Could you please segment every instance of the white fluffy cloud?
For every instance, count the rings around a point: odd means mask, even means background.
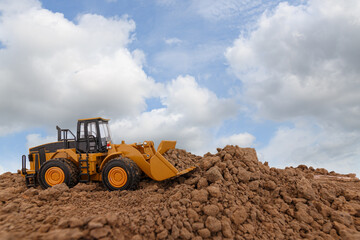
[[[277,130],[275,135],[267,146],[259,151],[265,160],[270,160],[272,165],[277,167],[292,166],[296,167],[301,164],[305,164],[317,168],[325,168],[329,170],[344,173],[356,173],[358,177],[360,173],[359,151],[360,153],[360,135],[356,132],[346,132],[326,127],[304,124],[293,127],[283,127]]]
[[[146,75],[142,69],[140,49],[132,53],[127,49],[127,45],[131,40],[131,34],[135,28],[135,23],[126,17],[105,18],[101,16],[92,14],[79,15],[76,24],[64,18],[62,14],[52,12],[42,8],[37,1],[3,1],[0,5],[0,41],[5,48],[0,49],[0,107],[2,111],[0,122],[2,135],[12,131],[26,127],[45,124],[49,122],[72,123],[76,118],[89,116],[106,115],[115,117],[134,116],[146,109],[146,98],[151,97],[158,92],[158,84]]]
[[[219,144],[219,147],[223,147],[227,145],[237,145],[240,147],[252,147],[256,138],[253,135],[246,132],[246,133],[233,134],[233,135],[226,137],[222,137],[218,140]]]
[[[272,15],[263,15],[258,24],[258,29],[252,32],[249,37],[241,37],[235,41],[234,46],[228,49],[226,55],[233,69],[246,86],[246,97],[256,104],[262,114],[267,117],[277,120],[285,120],[305,115],[317,117],[343,126],[354,127],[359,127],[360,107],[359,108],[360,97],[358,93],[360,89],[360,63],[359,59],[360,47],[360,20],[358,12],[360,11],[360,4],[357,0],[342,2],[329,0],[325,1],[314,0],[305,5],[291,6],[286,3],[281,3]]]
[[[226,56],[232,69],[242,82],[244,86],[244,100],[256,106],[258,116],[277,121],[293,122],[296,127],[287,129],[280,128],[264,152],[265,159],[275,162],[282,162],[286,165],[285,161],[321,163],[325,165],[351,170],[352,165],[360,153],[359,145],[355,142],[349,140],[359,135],[360,99],[360,2],[355,0],[344,1],[328,0],[324,1],[310,0],[304,5],[292,6],[287,3],[281,3],[274,11],[263,14],[256,29],[248,34],[243,34],[235,41],[233,46],[227,49]],[[307,128],[299,127],[298,122],[306,122]],[[345,147],[343,145],[344,141],[350,144]],[[330,162],[325,164],[325,158]]]
[[[169,38],[164,40],[167,45],[177,45],[183,42],[181,41],[183,40],[181,40],[177,38]]]
[[[26,141],[27,139],[26,146],[28,148],[29,148],[40,145],[52,142],[56,142],[57,141],[57,137],[53,136],[43,136],[39,134],[35,133],[34,134],[30,134],[26,136]]]
[[[79,15],[75,23],[66,19],[61,13],[55,13],[42,8],[37,0],[25,0],[13,1],[7,0],[0,3],[0,40],[4,48],[0,49],[0,107],[2,111],[0,118],[0,136],[27,128],[48,126],[52,130],[57,123],[60,127],[74,129],[77,118],[101,116],[110,118],[115,142],[122,140],[133,141],[154,140],[158,143],[164,139],[178,140],[179,146],[198,153],[208,151],[217,147],[211,145],[217,128],[226,120],[236,115],[239,109],[234,100],[220,98],[206,88],[199,85],[192,76],[179,77],[167,83],[158,83],[144,72],[142,66],[145,61],[145,54],[139,49],[131,51],[127,48],[132,39],[136,24],[125,16],[107,18],[94,14]],[[56,139],[55,138],[34,133],[27,136],[27,148]],[[164,106],[147,112],[146,101],[152,98],[159,99]]]
[[[117,141],[124,139],[132,141],[154,140],[157,144],[162,140],[178,140],[178,147],[184,148],[190,151],[200,154],[210,150],[214,150],[216,146],[213,145],[214,139],[212,133],[208,130],[214,127],[220,125],[223,120],[233,117],[237,114],[238,107],[234,101],[230,99],[223,99],[219,98],[212,92],[205,88],[199,86],[193,77],[189,76],[181,76],[165,85],[163,93],[161,97],[161,101],[164,106],[163,108],[155,109],[149,112],[144,112],[135,119],[122,119],[111,124],[111,127],[121,135],[115,137]]]

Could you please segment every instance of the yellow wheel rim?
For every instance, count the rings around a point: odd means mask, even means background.
[[[125,170],[123,168],[119,167],[112,167],[108,174],[108,178],[109,182],[113,187],[119,188],[123,187],[126,184],[127,180],[127,174]]]
[[[48,185],[52,186],[63,183],[65,179],[65,175],[62,169],[58,167],[50,167],[45,173],[45,181],[46,181]]]

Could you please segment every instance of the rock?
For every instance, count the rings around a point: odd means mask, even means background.
[[[238,226],[243,223],[244,223],[248,216],[248,215],[245,208],[241,206],[238,206],[236,210],[231,214],[231,217],[230,217],[233,223]]]
[[[106,226],[102,228],[96,228],[91,230],[90,232],[90,236],[91,236],[96,239],[98,239],[108,236],[111,232],[111,230],[109,226]]]
[[[194,231],[204,228],[204,223],[200,222],[202,223],[199,222],[197,222],[193,224],[192,226],[193,230],[196,230]]]
[[[256,191],[258,190],[260,185],[260,181],[258,180],[254,181],[253,181],[247,184],[250,190],[252,191]]]
[[[39,198],[40,200],[51,201],[56,200],[65,192],[69,191],[69,189],[65,183],[62,183],[46,189],[44,190],[39,193]]]
[[[201,177],[203,178],[200,178],[197,185],[198,189],[204,188],[208,186],[208,183],[206,178],[205,177]]]
[[[94,218],[88,223],[88,227],[89,229],[100,228],[104,226],[107,222],[106,217],[102,216],[100,216],[98,217]]]
[[[89,229],[102,228],[103,226],[103,224],[99,222],[89,222],[88,227]]]
[[[208,191],[211,197],[213,197],[217,198],[221,197],[221,192],[219,187],[213,186],[209,186],[208,188],[207,186],[207,191]]]
[[[194,219],[192,220],[196,221],[200,218],[199,217],[198,213],[194,210],[190,208],[188,209],[187,210],[187,215],[189,219]]]
[[[184,239],[191,239],[191,234],[186,228],[182,228],[180,232],[180,237],[182,237]]]
[[[315,193],[313,189],[309,180],[303,177],[297,184],[297,188],[299,197],[302,198],[302,197],[308,200],[312,200],[315,199]]]
[[[130,239],[135,240],[143,240],[142,236],[138,234],[135,235]]]
[[[180,232],[177,226],[175,225],[173,225],[172,228],[171,232],[171,236],[175,239],[177,239],[179,237],[180,233]]]
[[[279,213],[272,205],[268,204],[264,204],[263,208],[265,208],[263,209],[267,211],[265,212],[267,212],[271,215],[275,217],[279,215]]]
[[[198,230],[199,235],[203,238],[205,238],[205,239],[210,237],[211,235],[211,233],[209,229],[206,228]]]
[[[5,202],[10,200],[16,196],[16,195],[6,191],[2,190],[1,192],[0,190],[0,202]]]
[[[246,232],[252,235],[254,234],[255,230],[254,226],[251,224],[245,224],[243,225],[245,232]]]
[[[359,202],[360,198],[360,192],[347,189],[344,192],[344,197],[345,197],[347,201],[354,200],[358,200]]]
[[[219,207],[216,205],[210,204],[212,205],[208,205],[204,206],[203,211],[206,215],[210,216],[214,216],[215,217],[219,212]]]
[[[80,239],[84,237],[84,234],[77,228],[70,228],[66,229],[59,229],[53,230],[47,233],[46,235],[48,239],[59,240],[75,240]]]
[[[163,231],[157,234],[157,238],[160,239],[166,239],[168,236],[168,232],[165,228]]]
[[[268,190],[272,190],[276,189],[277,186],[275,182],[271,180],[267,181],[264,183],[264,188]]]
[[[168,230],[170,230],[172,228],[173,222],[171,219],[166,219],[164,222],[164,227]]]
[[[118,219],[117,215],[116,215],[112,213],[108,213],[105,215],[105,219],[107,223],[111,226],[114,226],[115,227],[118,221]]]
[[[201,161],[200,166],[201,168],[206,171],[207,170],[214,165],[213,164],[213,163],[211,158],[207,157],[206,157]]]
[[[211,182],[215,182],[219,180],[223,180],[223,177],[218,167],[217,166],[213,166],[215,167],[211,167],[205,174],[205,178],[206,176],[207,181]]]
[[[343,224],[348,227],[351,227],[349,226],[353,225],[353,220],[350,214],[345,212],[335,211],[331,213],[331,220]]]
[[[210,232],[217,232],[221,230],[221,222],[217,219],[214,217],[210,216],[206,218],[205,224],[206,228],[210,230]]]
[[[251,173],[250,173],[244,169],[243,168],[239,168],[237,176],[238,178],[241,182],[245,182],[245,183],[249,182],[251,175]]]
[[[70,228],[74,228],[81,227],[84,225],[83,221],[82,221],[78,218],[73,217],[68,220],[68,225]]]
[[[208,196],[209,194],[207,190],[203,189],[199,190],[194,190],[191,192],[192,200],[195,201],[202,202],[206,202],[208,200]]]
[[[312,217],[307,213],[305,209],[301,208],[296,212],[295,213],[295,217],[298,221],[303,222],[309,224],[310,224],[314,221]]]
[[[2,209],[0,211],[1,213],[5,213],[18,212],[18,208],[19,208],[17,203],[11,202],[9,203],[4,207],[2,207]]]
[[[356,230],[342,228],[342,229],[339,230],[339,234],[341,238],[342,239],[347,240],[360,239],[360,232],[358,231],[354,231]]]
[[[23,194],[28,197],[32,197],[38,195],[39,193],[38,189],[32,188],[30,188],[26,190]],[[0,196],[0,200],[1,202],[1,198]],[[1,196],[1,192],[0,194]]]
[[[182,197],[182,193],[179,191],[176,192],[176,193],[171,196],[170,196],[169,200],[172,201],[179,201]]]
[[[224,236],[224,237],[232,239],[234,237],[231,226],[230,222],[223,219],[221,222],[222,228],[222,233]]]
[[[333,226],[331,222],[327,222],[327,223],[323,225],[322,230],[322,231],[326,233],[330,233],[330,229],[331,230]]]
[[[335,194],[329,192],[327,189],[323,188],[321,189],[320,190],[320,195],[321,197],[329,202],[333,202],[336,197]]]

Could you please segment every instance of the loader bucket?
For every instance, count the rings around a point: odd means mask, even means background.
[[[180,172],[167,160],[161,155],[170,149],[174,149],[176,144],[176,141],[162,141],[159,146],[157,151],[154,156],[150,159],[150,171],[153,179],[159,181],[165,180],[166,179],[184,174],[191,171],[197,167],[191,167],[187,169]]]

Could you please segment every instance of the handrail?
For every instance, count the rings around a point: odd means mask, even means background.
[[[72,132],[70,129],[61,129],[60,127],[56,126],[56,128],[58,132],[58,141],[63,141],[64,143],[64,148],[68,148],[69,146],[68,140],[74,140],[75,144],[75,148],[77,152],[78,150],[77,141],[76,137]],[[72,139],[68,139],[68,133],[70,133],[73,137]]]

